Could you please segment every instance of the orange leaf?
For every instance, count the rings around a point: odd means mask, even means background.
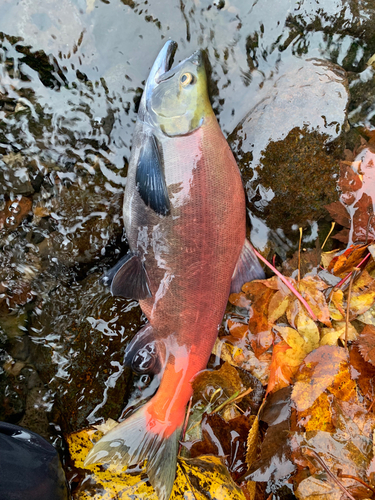
[[[280,389],[289,385],[294,374],[298,367],[291,367],[286,361],[285,352],[291,347],[284,341],[282,341],[274,345],[273,350],[272,359],[270,367],[270,374],[269,381],[266,394],[271,392],[275,392]]]

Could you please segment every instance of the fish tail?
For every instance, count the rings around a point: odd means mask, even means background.
[[[127,419],[119,424],[100,439],[89,452],[84,463],[85,466],[98,463],[103,464],[110,463],[117,467],[121,468],[140,463],[147,459],[146,470],[150,482],[158,496],[159,500],[168,500],[172,490],[176,472],[178,447],[182,425],[171,432],[162,422],[156,421],[148,410],[153,401],[151,400]]]

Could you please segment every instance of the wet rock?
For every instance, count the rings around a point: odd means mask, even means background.
[[[26,196],[35,192],[31,180],[26,159],[19,153],[15,154],[10,152],[8,155],[4,155],[0,160],[0,194],[26,195]]]
[[[53,400],[51,419],[60,425],[64,432],[69,432],[109,417],[118,418],[130,392],[131,386],[129,382],[130,373],[123,365],[123,357],[127,344],[143,323],[141,312],[137,302],[118,298],[112,298],[98,281],[100,274],[96,273],[89,276],[81,283],[71,282],[65,286],[61,283],[43,300],[38,303],[31,317],[32,351],[31,359],[44,383],[48,384]]]
[[[324,206],[336,198],[336,176],[338,172],[338,163],[344,149],[344,141],[343,132],[347,126],[346,111],[349,99],[346,75],[342,69],[326,61],[311,59],[301,59],[293,57],[279,67],[277,72],[264,86],[258,95],[256,104],[240,123],[229,137],[229,142],[237,158],[246,187],[247,196],[253,224],[258,229],[262,224],[290,236],[293,226],[303,226],[325,214]],[[263,248],[265,242],[257,241],[257,230],[253,231],[251,236],[254,243]]]
[[[113,193],[105,188],[105,179],[99,175],[69,186],[57,186],[55,190],[56,195],[44,203],[44,207],[50,212],[49,216],[54,228],[39,245],[40,256],[44,259],[49,258],[68,266],[73,266],[77,264],[87,264],[104,257],[109,247],[113,246],[120,240],[123,233],[123,227],[121,215],[123,189]]]

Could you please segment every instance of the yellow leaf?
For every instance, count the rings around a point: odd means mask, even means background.
[[[304,363],[301,367],[297,376],[297,380],[293,387],[292,398],[298,411],[304,411],[311,407],[316,400],[333,382],[336,375],[339,371],[341,363],[347,361],[347,351],[343,348],[335,346],[328,346],[327,345],[318,348],[312,352],[305,358]]]
[[[334,322],[333,327],[331,328],[322,328],[322,337],[320,343],[321,346],[326,345],[337,345],[338,339],[345,340],[345,334],[346,326],[345,322]],[[357,339],[358,335],[357,331],[353,325],[350,322],[348,325],[348,340],[352,341]]]
[[[247,447],[246,462],[249,468],[255,461],[257,457],[257,451],[259,435],[259,421],[258,416],[256,416],[253,423],[248,435],[247,442]],[[250,500],[255,500],[256,481],[248,481],[246,486],[249,494]]]
[[[74,500],[130,500],[136,498],[143,498],[149,500],[158,500],[157,495],[147,481],[147,476],[144,471],[136,474],[128,474],[110,468],[106,469],[99,465],[91,465],[83,468],[83,464],[88,452],[96,441],[103,435],[101,431],[90,429],[85,429],[78,432],[71,434],[66,437],[70,454],[74,465],[77,469],[81,469],[82,474],[86,476],[79,487],[74,493]],[[197,500],[206,500],[210,499],[223,500],[230,498],[234,500],[245,500],[244,492],[233,482],[227,469],[218,457],[210,456],[203,456],[195,459],[188,459],[178,458],[176,477],[170,500],[181,500],[181,498],[193,498]]]
[[[305,342],[304,349],[307,354],[318,347],[320,339],[320,335],[318,327],[311,317],[306,314],[305,310],[301,308],[300,312],[296,318],[296,326],[299,334],[301,335]]]
[[[194,459],[178,459],[177,474],[170,500],[180,500],[184,498],[191,498],[195,500],[206,500],[210,499],[221,500],[245,500],[244,492],[233,482],[227,469],[218,457],[210,456],[202,456]]]

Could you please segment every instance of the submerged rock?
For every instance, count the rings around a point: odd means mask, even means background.
[[[278,71],[259,91],[256,104],[230,135],[229,142],[237,158],[246,185],[246,189],[253,225],[258,227],[264,222],[267,227],[290,234],[294,225],[302,226],[318,218],[325,213],[324,206],[336,198],[336,176],[338,172],[339,161],[344,148],[343,132],[347,125],[346,112],[349,98],[346,74],[341,68],[326,61],[314,59],[301,59],[293,57],[279,66]],[[262,247],[262,242],[257,241],[257,233],[253,230],[252,241]]]
[[[124,369],[123,360],[125,349],[132,337],[144,323],[137,301],[116,298],[112,298],[98,282],[100,273],[89,275],[83,282],[59,283],[54,291],[44,300],[39,302],[32,315],[31,322],[32,341],[31,352],[31,361],[35,366],[41,378],[50,390],[52,414],[48,417],[58,424],[65,433],[98,422],[105,417],[118,418],[132,388],[129,383],[130,371]]]

